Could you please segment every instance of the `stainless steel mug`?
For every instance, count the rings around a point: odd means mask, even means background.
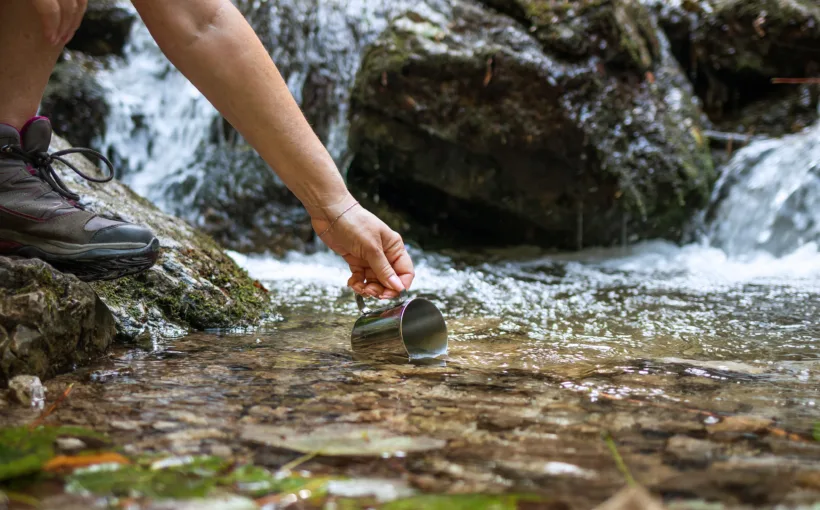
[[[387,359],[393,361],[400,359],[406,361],[433,358],[446,354],[448,349],[447,326],[441,313],[433,303],[423,298],[411,298],[405,290],[397,299],[387,306],[375,309],[368,309],[362,296],[356,294],[356,299],[361,315],[353,327],[351,342],[354,353],[373,359]]]

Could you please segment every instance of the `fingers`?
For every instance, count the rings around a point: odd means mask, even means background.
[[[67,44],[74,36],[74,35],[81,24],[86,11],[87,5],[87,0],[77,0],[76,4],[76,8],[71,23],[69,32],[64,40],[63,44]]]
[[[403,241],[400,235],[394,232],[392,232],[386,236],[385,243],[385,254],[388,259],[400,282],[402,287],[395,290],[410,289],[415,276],[414,266],[412,260],[407,252]],[[393,289],[397,288],[394,284]]]
[[[60,33],[59,30],[61,22],[61,7],[58,0],[31,0],[40,17],[43,27],[45,37],[52,45],[57,45],[60,41],[59,37]]]
[[[63,44],[65,43],[72,32],[72,24],[75,18],[77,6],[77,0],[61,0],[60,21],[58,31],[58,41]]]

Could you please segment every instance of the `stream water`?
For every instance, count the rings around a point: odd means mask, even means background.
[[[375,486],[396,491],[469,492],[533,491],[549,495],[573,508],[589,508],[611,496],[625,481],[601,435],[610,432],[635,479],[664,495],[673,507],[713,508],[699,499],[730,507],[792,508],[820,501],[820,446],[810,438],[820,418],[820,272],[818,198],[820,191],[820,126],[788,140],[756,143],[740,152],[725,170],[712,207],[692,224],[697,241],[683,246],[657,241],[616,249],[549,255],[527,248],[494,252],[433,254],[412,250],[418,273],[412,291],[437,303],[449,323],[451,349],[443,366],[379,365],[353,358],[348,339],[357,313],[342,261],[330,253],[291,254],[284,258],[231,255],[269,288],[281,320],[260,332],[213,332],[166,340],[151,348],[122,347],[103,363],[47,382],[52,396],[74,382],[72,397],[54,413],[55,420],[108,432],[131,453],[209,454],[250,460],[274,469],[300,455],[261,444],[243,435],[244,427],[261,424],[304,430],[334,424],[381,427],[394,433],[447,440],[447,447],[423,454],[368,460],[312,459],[301,467],[314,474],[341,474],[378,483],[356,486],[366,494]],[[139,24],[126,51],[126,61],[102,77],[113,103],[105,147],[127,157],[125,181],[163,207],[167,182],[198,170],[190,164],[216,114],[209,105],[163,61]],[[324,2],[317,15],[284,1],[274,4],[311,28],[291,53],[279,55],[297,98],[304,86],[307,67],[357,61],[357,53],[378,30],[383,2]],[[340,66],[334,90],[341,95],[326,138],[337,160],[344,159],[344,96],[356,69]],[[268,37],[297,37],[271,25]]]

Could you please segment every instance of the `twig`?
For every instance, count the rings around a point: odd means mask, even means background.
[[[628,485],[632,487],[637,485],[632,475],[618,451],[614,441],[610,433],[606,432],[603,438],[607,445],[614,459],[619,470],[626,480]]]
[[[38,499],[34,497],[29,495],[12,492],[6,492],[4,493],[8,500],[10,501],[22,504],[36,508],[40,506],[39,503],[40,503]]]
[[[820,84],[820,78],[773,78],[770,83],[777,84]]]
[[[73,389],[74,383],[71,383],[59,398],[35,420],[29,425],[29,431],[33,430],[44,422],[54,411],[61,402],[66,399]]]
[[[281,472],[288,472],[293,471],[297,467],[311,460],[322,452],[316,451],[304,455],[282,466],[278,471]]]

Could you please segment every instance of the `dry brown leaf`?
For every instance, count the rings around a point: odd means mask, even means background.
[[[59,456],[55,457],[45,464],[43,471],[52,471],[72,470],[78,468],[101,464],[115,463],[120,464],[130,464],[130,460],[113,451],[94,455],[66,456]]]

